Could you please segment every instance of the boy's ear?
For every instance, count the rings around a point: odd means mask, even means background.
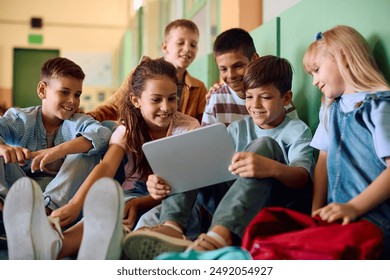
[[[163,41],[161,45],[162,50],[165,55],[167,51],[167,42],[165,41]]]
[[[46,82],[42,81],[39,81],[38,85],[37,86],[37,93],[40,99],[44,99],[46,96],[46,90],[47,86]]]
[[[251,61],[253,61],[259,58],[261,56],[257,55],[259,54],[255,52],[252,56]]]
[[[284,97],[284,106],[286,106],[291,103],[292,99],[292,96],[293,94],[291,90],[290,90],[284,95],[283,99]]]

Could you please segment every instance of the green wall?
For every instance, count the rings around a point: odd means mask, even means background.
[[[206,88],[210,88],[214,83],[218,82],[219,78],[219,73],[213,54],[209,54],[201,57],[197,57],[193,63],[188,67],[188,71],[191,75],[191,76],[195,77],[203,82],[206,86]]]
[[[41,105],[41,100],[37,94],[37,86],[40,79],[41,66],[50,58],[59,56],[59,50],[41,49],[36,49],[14,48],[13,52],[13,107],[27,107]]]
[[[312,84],[312,80],[310,76],[304,72],[302,64],[303,55],[307,47],[314,39],[314,35],[320,31],[325,31],[337,25],[348,25],[353,27],[359,31],[367,40],[382,71],[389,82],[390,80],[390,68],[389,64],[390,48],[390,31],[389,33],[390,19],[389,15],[390,7],[390,0],[373,0],[369,1],[363,0],[304,0],[280,15],[280,56],[288,59],[292,64],[294,68],[294,79],[293,83],[294,101],[296,105],[300,116],[314,131],[318,123],[318,113],[321,94]],[[255,38],[256,41],[262,38]]]
[[[136,53],[136,49],[134,46],[134,41],[133,39],[135,35],[134,35],[133,31],[129,30],[127,30],[124,35],[122,41],[122,43],[120,51],[119,72],[118,79],[118,85],[121,85],[122,82],[137,65],[138,59],[139,58],[135,55]]]
[[[254,30],[250,32],[251,35],[254,40],[255,45],[257,53],[261,56],[266,55],[274,55],[278,56],[280,53],[280,17],[268,21],[268,22],[264,23],[261,27]]]
[[[325,31],[337,25],[349,25],[355,28],[367,39],[379,66],[388,81],[390,81],[390,18],[389,14],[390,8],[390,0],[303,0],[284,12],[280,16],[265,23],[258,28],[250,32],[254,40],[259,55],[277,55],[288,59],[294,68],[293,89],[293,99],[301,119],[307,123],[314,132],[318,124],[318,117],[321,95],[317,88],[312,85],[312,78],[303,71],[302,61],[305,50],[314,39],[314,35],[320,31]],[[209,87],[217,80],[219,74],[212,54],[198,58],[189,68],[189,72],[194,76],[200,79]]]

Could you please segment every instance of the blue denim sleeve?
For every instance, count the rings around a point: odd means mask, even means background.
[[[87,154],[95,154],[104,152],[108,145],[110,138],[112,134],[111,130],[107,127],[103,126],[100,122],[94,119],[88,115],[80,114],[75,114],[69,121],[73,124],[69,125],[72,126],[74,131],[70,131],[70,133],[75,133],[75,137],[82,136],[91,141],[93,146],[93,148]]]
[[[0,119],[0,143],[5,143],[11,145],[20,145],[20,141],[25,133],[26,123],[26,119],[21,116],[18,111],[11,107]]]
[[[380,95],[377,98],[370,100],[370,106],[365,106],[368,112],[366,117],[363,116],[363,120],[364,120],[373,137],[373,141],[375,146],[376,153],[378,157],[384,159],[390,156],[390,91],[389,94],[385,96]]]

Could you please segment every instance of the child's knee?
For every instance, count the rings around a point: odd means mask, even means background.
[[[256,139],[249,143],[245,149],[245,151],[254,153],[276,160],[280,162],[285,162],[283,153],[279,145],[273,138],[266,136]]]

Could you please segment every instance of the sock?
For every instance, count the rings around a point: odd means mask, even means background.
[[[208,235],[213,238],[220,244],[224,247],[229,246],[225,240],[217,233],[213,231],[209,231],[208,233],[207,231],[207,235]]]
[[[177,226],[173,224],[169,223],[166,223],[166,222],[162,225],[168,226],[179,232],[183,234],[183,232],[180,227]]]

